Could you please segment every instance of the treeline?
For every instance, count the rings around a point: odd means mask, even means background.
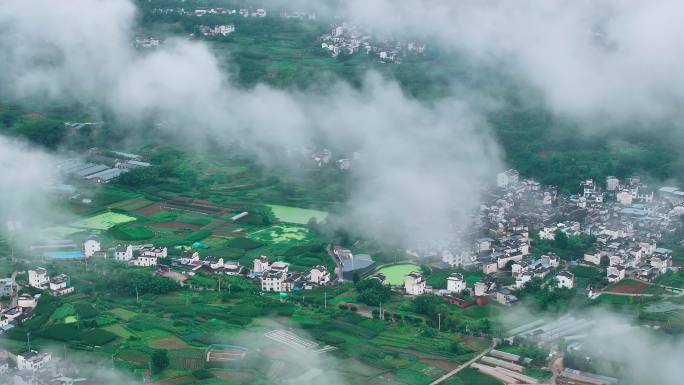
[[[112,294],[129,296],[138,294],[143,295],[148,293],[153,294],[163,294],[178,290],[180,289],[180,285],[176,282],[167,278],[156,276],[145,270],[135,270],[131,269],[121,271],[105,276],[98,282],[96,286],[99,291],[108,292]]]

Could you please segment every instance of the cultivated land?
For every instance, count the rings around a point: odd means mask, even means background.
[[[328,213],[323,211],[284,206],[276,205],[266,205],[270,208],[277,219],[284,222],[298,224],[307,224],[311,218],[315,218],[318,222],[322,222],[328,217]]]
[[[408,273],[413,272],[420,272],[421,270],[419,266],[414,264],[398,264],[384,267],[379,270],[378,269],[378,273],[384,274],[388,283],[392,285],[404,285],[404,278]]]
[[[93,260],[88,263],[45,261],[0,239],[0,278],[39,264],[53,273],[68,273],[76,290],[74,294],[58,298],[43,294],[33,319],[0,336],[0,346],[15,353],[25,350],[27,332],[35,349],[69,349],[69,356],[81,354],[97,361],[97,366],[112,365],[140,380],[144,377],[159,385],[272,384],[276,380],[305,383],[301,376],[313,376],[311,362],[325,374],[322,380],[336,376],[351,384],[428,384],[489,347],[491,337],[502,337],[504,317],[512,308],[493,303],[463,308],[441,301],[425,303],[393,293],[382,299],[382,315],[351,282],[323,289],[292,293],[285,298],[261,293],[256,281],[241,277],[218,277],[200,272],[187,280],[185,287],[163,290],[152,284],[153,270],[127,267],[110,260]],[[328,170],[295,176],[281,170],[265,170],[235,148],[209,148],[204,155],[192,155],[152,142],[128,150],[140,153],[165,171],[138,183],[98,185],[72,181],[87,200],[64,198],[63,205],[79,220],[47,224],[49,239],[68,237],[80,242],[91,234],[98,234],[110,256],[117,243],[165,245],[173,258],[187,249],[249,265],[260,254],[290,263],[291,271],[303,271],[320,264],[333,271],[335,264],[324,248],[329,244],[342,243],[373,255],[379,263],[411,260],[403,252],[374,245],[372,240],[345,239],[345,235],[331,235],[308,224],[313,217],[319,224],[343,202],[348,188],[345,175]],[[312,23],[265,21],[244,21],[233,36],[208,43],[221,60],[244,86],[264,81],[272,85],[305,86],[323,72],[330,72],[356,84],[365,70],[374,69],[398,81],[404,92],[428,100],[445,93],[451,74],[482,91],[498,95],[507,79],[474,70],[455,58],[435,52],[422,61],[408,61],[400,66],[379,65],[359,56],[337,60],[319,52],[316,38],[328,26]],[[508,157],[507,162],[542,182],[559,186],[560,192],[575,192],[580,179],[645,173],[664,180],[681,176],[681,167],[672,167],[679,147],[666,136],[633,135],[616,144],[615,138],[598,136],[587,141],[576,135],[577,128],[555,120],[531,101],[510,97],[516,106],[497,111],[490,122]],[[628,280],[608,287],[601,267],[570,265],[576,288],[564,297],[543,296],[544,291],[524,293],[523,305],[557,314],[573,306],[602,306],[673,334],[684,332],[684,299],[657,285],[684,288],[684,273],[674,271],[658,277],[653,285]],[[4,126],[21,134],[24,128],[31,135],[31,123],[53,121],[58,129],[64,121],[85,117],[80,113],[50,112],[50,118],[31,112],[12,119],[13,109],[0,105]],[[460,272],[470,287],[485,276],[480,271],[436,268],[425,271],[428,285],[442,290],[450,273]],[[248,351],[238,362],[206,362],[207,348],[216,344],[228,344]],[[500,382],[468,367],[444,384],[487,385]],[[171,30],[182,37],[195,30],[185,19],[148,24],[143,32]],[[402,285],[405,273],[422,270],[417,264],[404,263],[380,269],[393,285]],[[306,341],[309,350],[331,346],[335,349],[308,357],[300,346],[265,337],[278,330],[287,330],[290,340]],[[684,264],[680,233],[666,235],[659,244],[674,250],[675,264]],[[149,373],[151,356],[158,350],[168,350],[169,367],[158,373]],[[553,244],[534,239],[532,253],[561,252]],[[526,369],[526,375],[546,379],[545,363]],[[588,301],[584,288],[606,288],[597,299]],[[515,345],[500,348],[518,354],[529,354],[532,349]],[[83,148],[109,145],[109,138],[101,142],[84,142]],[[230,218],[246,210],[250,215],[235,222]],[[498,279],[509,284],[515,280],[504,272]],[[187,1],[183,6],[205,6],[204,2]],[[20,259],[17,264],[9,258],[10,253]],[[25,284],[23,272],[17,279]]]

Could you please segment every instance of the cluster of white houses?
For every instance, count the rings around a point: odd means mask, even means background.
[[[134,246],[129,244],[127,245],[117,245],[114,253],[114,257],[117,261],[126,262],[129,266],[142,267],[153,267],[158,265],[158,258],[167,258],[168,252],[167,247],[155,247],[154,245]]]
[[[55,276],[50,276],[45,268],[40,267],[33,269],[29,269],[27,272],[29,285],[34,288],[40,290],[48,290],[52,296],[59,296],[69,294],[74,291],[74,287],[70,285],[70,280],[68,276],[64,274],[60,274]]]
[[[352,55],[361,52],[367,55],[373,55],[383,62],[396,63],[400,63],[403,56],[408,53],[419,54],[423,54],[426,48],[425,44],[413,41],[403,42],[393,39],[382,39],[376,38],[361,30],[357,25],[349,23],[333,24],[329,33],[323,35],[319,38],[321,42],[321,48],[327,51],[332,57],[336,57],[342,54]]]
[[[499,285],[494,274],[487,275],[484,279],[475,283],[472,288],[468,288],[467,283],[462,273],[452,272],[447,279],[447,289],[435,291],[426,281],[422,274],[418,272],[411,272],[405,276],[403,288],[406,295],[417,296],[428,294],[434,294],[439,295],[449,302],[464,307],[474,303],[483,304],[492,299],[502,304],[509,305],[518,301],[512,291],[521,288],[530,278],[526,278],[521,282],[521,277],[534,277],[536,273],[539,278],[547,277],[559,264],[552,265],[548,258],[543,258],[533,264],[527,264],[522,262],[514,264],[513,275],[516,279],[516,284],[507,286]],[[572,289],[574,285],[574,275],[565,269],[556,272],[549,288],[561,288]],[[382,273],[372,275],[371,279],[376,279],[383,283],[386,281]],[[465,300],[463,294],[467,292],[472,300]]]
[[[437,250],[425,251],[425,255],[440,255],[443,262],[449,266],[470,269],[481,269],[486,275],[509,269],[512,260],[517,289],[535,277],[544,278],[549,272],[558,267],[558,256],[546,255],[536,259],[530,255],[530,244],[535,238],[544,241],[554,241],[560,233],[569,238],[583,236],[587,239],[595,239],[593,249],[574,262],[604,268],[608,282],[616,282],[627,277],[645,281],[652,281],[672,267],[673,260],[672,251],[658,246],[663,236],[681,226],[680,216],[684,213],[684,192],[675,188],[665,187],[656,191],[649,189],[638,176],[621,180],[612,176],[606,178],[605,189],[591,179],[581,182],[579,194],[559,195],[556,187],[542,185],[534,180],[522,179],[516,170],[508,170],[497,175],[497,188],[489,192],[473,220],[474,227],[463,235],[473,240],[472,244],[464,248],[461,244]],[[571,284],[570,272],[555,277],[565,288]]]
[[[0,349],[0,382],[4,385],[65,385],[92,384],[91,379],[84,377],[82,370],[77,364],[69,361],[62,357],[57,356],[47,351],[42,351],[31,349],[18,354],[13,354],[9,351]]]
[[[253,267],[251,276],[260,280],[262,291],[267,292],[289,292],[298,289],[311,289],[317,287],[328,285],[332,282],[331,275],[325,266],[319,265],[312,268],[304,272],[293,272],[289,270],[289,264],[279,261],[270,263],[267,256],[262,256],[253,260]]]
[[[152,9],[152,13],[159,14],[177,14],[189,16],[201,17],[211,15],[222,15],[229,16],[238,15],[245,18],[252,17],[262,18],[267,16],[267,11],[262,8],[243,8],[237,9],[218,7],[213,7],[209,8],[197,8],[193,9],[177,8],[156,8]]]

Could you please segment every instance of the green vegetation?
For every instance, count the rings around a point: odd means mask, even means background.
[[[323,222],[328,217],[328,213],[324,211],[277,205],[268,205],[277,219],[283,222],[305,225],[308,223],[311,218],[315,218],[319,222]]]
[[[136,220],[136,218],[120,213],[111,212],[107,212],[95,216],[76,221],[71,226],[79,228],[93,229],[96,230],[107,230],[119,224],[131,222]]]
[[[377,271],[379,273],[384,274],[386,278],[385,283],[396,286],[400,286],[404,284],[404,277],[411,272],[421,272],[420,266],[413,264],[397,264],[384,267]]]

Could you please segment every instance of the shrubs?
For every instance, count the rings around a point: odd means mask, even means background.
[[[97,317],[99,313],[92,305],[84,303],[79,302],[79,303],[74,304],[74,307],[76,312],[81,319],[85,319]]]
[[[258,248],[264,245],[263,243],[249,238],[235,238],[228,241],[227,244],[228,247],[233,248],[246,250],[250,250]]]
[[[36,335],[46,338],[65,342],[67,341],[79,339],[80,333],[79,329],[76,326],[76,324],[55,324],[42,329],[36,332]]]
[[[117,337],[116,335],[108,331],[101,329],[95,329],[88,331],[81,334],[81,339],[84,343],[95,346],[101,346],[115,340]]]

